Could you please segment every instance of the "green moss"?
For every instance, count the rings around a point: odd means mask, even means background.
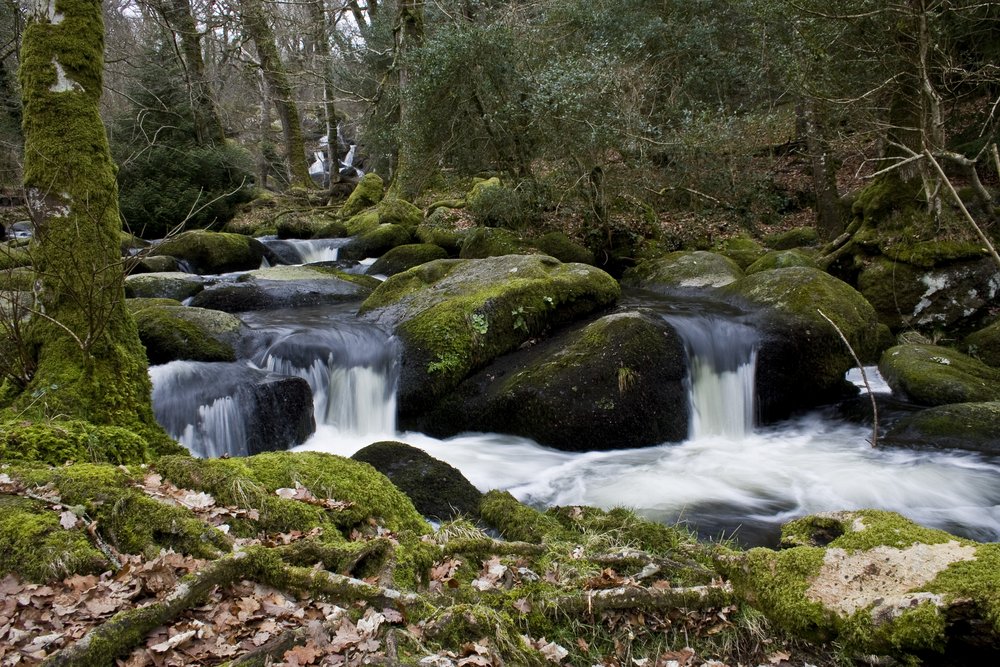
[[[677,251],[643,262],[626,272],[623,278],[623,284],[653,290],[670,289],[680,287],[722,287],[743,277],[744,273],[736,261],[720,254],[703,251]]]
[[[522,241],[515,233],[505,229],[486,227],[477,227],[466,234],[459,256],[464,259],[472,259],[517,254],[527,254],[532,251],[527,243]]]
[[[368,173],[363,176],[344,204],[340,211],[341,215],[347,217],[355,215],[366,208],[376,205],[382,199],[384,192],[384,185],[381,177],[373,173]]]
[[[14,246],[3,242],[0,246],[0,271],[5,271],[16,268],[32,266],[32,259],[28,247],[18,246]]]
[[[957,539],[944,531],[923,527],[894,512],[875,510],[860,510],[826,515],[814,515],[790,522],[782,527],[782,545],[815,545],[841,548],[851,552],[868,550],[880,546],[885,546],[902,549],[917,544],[942,544]],[[825,535],[830,539],[821,539]]]
[[[394,275],[424,263],[448,257],[448,253],[441,247],[433,244],[422,243],[420,244],[406,244],[394,247],[388,251],[369,268],[369,273],[375,275]]]
[[[747,237],[735,237],[718,242],[714,245],[712,250],[729,258],[736,262],[741,269],[745,269],[766,254],[766,250],[755,240]]]
[[[176,360],[213,361],[231,362],[237,359],[232,345],[215,338],[206,326],[207,322],[193,321],[190,311],[184,307],[156,307],[139,310],[136,315],[137,324],[140,338],[145,346],[150,364],[161,364]],[[217,313],[222,317],[233,318],[238,331],[238,320],[233,316],[223,313]],[[206,311],[202,309],[193,309],[206,313],[216,311]]]
[[[891,174],[875,179],[856,196],[852,205],[852,214],[868,221],[877,226],[879,222],[895,211],[915,208],[921,204],[918,179],[905,183],[896,176]]]
[[[396,224],[411,227],[415,227],[420,224],[423,218],[423,214],[421,210],[411,203],[398,197],[385,197],[375,206],[380,224]]]
[[[536,542],[549,541],[559,539],[572,539],[573,534],[564,528],[555,517],[544,514],[517,501],[509,492],[493,490],[485,494],[480,504],[480,515],[487,524],[499,531],[505,539]]]
[[[790,250],[776,251],[769,252],[746,268],[747,275],[770,269],[793,267],[804,267],[819,268],[811,253],[796,249]]]
[[[31,267],[20,267],[15,269],[5,270],[0,269],[0,290],[11,291],[19,291],[25,293],[29,293],[33,290],[37,276]],[[6,305],[4,301],[0,302]]]
[[[573,241],[564,232],[550,232],[532,241],[533,245],[544,253],[566,263],[574,263],[595,264],[595,258],[592,252],[580,244]]]
[[[926,446],[982,452],[992,454],[1000,453],[1000,436],[996,427],[1000,422],[1000,401],[950,404],[933,407],[905,416],[895,423],[885,436],[885,441],[895,445],[912,446]]]
[[[79,420],[48,420],[35,422],[21,420],[4,423],[0,435],[0,460],[11,461],[33,461],[55,465],[60,465],[69,461],[82,462],[106,462],[118,464],[131,464],[147,461],[150,457],[149,445],[142,437],[127,429],[111,426],[99,426]]]
[[[0,494],[0,576],[15,574],[31,581],[41,583],[60,579],[73,574],[99,573],[109,566],[102,554],[91,545],[83,526],[65,530],[60,524],[60,512],[50,509],[40,502],[23,498],[8,496]]]
[[[962,348],[966,353],[988,365],[1000,369],[1000,319],[992,324],[968,335],[962,342]]]
[[[321,239],[328,238],[342,238],[350,235],[346,225],[343,221],[333,220],[324,223],[317,228],[313,238]]]
[[[891,619],[874,619],[868,610],[860,610],[842,623],[839,641],[846,652],[862,655],[878,654],[895,656],[905,664],[918,665],[923,663],[913,654],[926,653],[942,653],[945,648],[947,618],[933,601],[926,601],[909,607]]]
[[[238,234],[194,230],[185,232],[173,238],[166,240],[155,247],[153,255],[168,255],[190,262],[199,273],[208,273],[212,274],[255,269],[260,266],[264,255],[264,246],[255,239]]]
[[[1000,543],[977,545],[975,559],[953,563],[923,589],[930,592],[943,594],[954,600],[970,599],[976,602],[994,635],[1000,635]]]
[[[800,227],[781,232],[770,234],[763,239],[765,246],[778,251],[789,250],[800,247],[817,245],[820,241],[819,235],[817,231],[814,227]]]
[[[912,400],[923,405],[934,406],[955,403],[999,401],[1000,397],[1000,371],[954,350],[933,345],[902,345],[891,348],[884,353],[879,364],[880,372],[894,390],[902,392]]]
[[[458,256],[468,231],[466,230],[455,229],[447,212],[451,209],[439,209],[428,218],[426,222],[418,226],[415,231],[416,238],[421,242],[434,244],[444,248],[451,256]]]

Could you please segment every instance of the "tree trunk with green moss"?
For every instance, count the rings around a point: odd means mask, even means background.
[[[417,135],[412,128],[417,120],[413,116],[407,97],[413,74],[408,60],[410,53],[422,45],[424,34],[423,0],[397,0],[396,24],[394,28],[395,50],[394,63],[397,75],[399,107],[398,112],[399,123],[398,130],[399,137],[395,171],[391,188],[394,193],[404,198],[412,200],[419,192],[424,175],[422,166],[423,156],[419,153],[412,137]]]
[[[241,16],[244,28],[256,46],[261,68],[274,102],[282,127],[289,168],[290,181],[293,186],[311,187],[312,183],[306,158],[304,142],[299,114],[285,69],[277,49],[274,33],[268,22],[262,3],[258,0],[243,0],[240,4]]]
[[[123,264],[121,258],[121,229],[115,171],[98,109],[102,86],[103,54],[103,23],[100,0],[35,0],[34,15],[24,34],[19,75],[23,95],[24,183],[35,227],[32,255],[37,276],[29,339],[34,367],[31,377],[11,406],[23,418],[73,417],[97,424],[121,426],[160,440],[166,437],[153,419],[146,357],[134,322],[125,307]]]

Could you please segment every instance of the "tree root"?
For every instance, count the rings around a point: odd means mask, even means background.
[[[452,539],[441,548],[443,556],[466,555],[479,557],[500,556],[527,556],[544,554],[548,550],[545,546],[528,542],[522,542],[514,541],[510,542],[483,537],[484,538],[466,538]]]
[[[631,586],[585,591],[569,595],[559,596],[549,601],[546,607],[546,614],[550,616],[587,614],[592,615],[608,611],[625,610],[666,611],[672,609],[702,610],[727,606],[735,603],[731,587],[727,584],[710,585],[663,589]]]
[[[112,663],[113,659],[132,650],[155,628],[172,620],[184,611],[202,603],[215,587],[223,587],[245,579],[270,585],[276,588],[349,602],[362,600],[383,607],[407,607],[423,603],[423,597],[372,585],[360,580],[320,570],[291,566],[284,563],[275,549],[252,547],[225,556],[208,564],[200,570],[184,577],[164,599],[144,607],[119,612],[102,625],[94,628],[75,643],[50,656],[43,664],[47,667],[77,666],[86,667]]]

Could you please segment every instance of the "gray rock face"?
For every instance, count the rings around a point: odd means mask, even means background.
[[[256,384],[251,395],[252,405],[247,426],[247,454],[252,455],[268,451],[283,451],[302,443],[315,431],[312,391],[307,381],[298,377],[283,377],[271,376]]]
[[[573,452],[638,447],[685,439],[688,435],[689,413],[684,346],[676,332],[657,315],[639,311],[611,314],[538,345],[505,357],[465,381],[419,422],[419,429],[444,437],[464,431],[493,431],[529,437],[544,445]]]

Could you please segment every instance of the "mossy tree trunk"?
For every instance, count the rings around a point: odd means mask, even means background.
[[[396,23],[394,27],[394,65],[396,69],[398,90],[398,148],[392,190],[396,195],[412,200],[419,192],[423,177],[421,167],[423,160],[418,148],[419,143],[412,138],[417,135],[412,128],[417,122],[407,101],[407,94],[413,77],[412,66],[409,60],[410,54],[423,43],[424,31],[423,0],[397,0]]]
[[[153,4],[156,10],[163,18],[179,44],[180,57],[184,70],[185,78],[191,100],[198,143],[219,145],[225,141],[224,130],[206,74],[201,45],[201,35],[197,27],[192,11],[190,0],[161,0]]]
[[[331,27],[327,19],[326,0],[313,0],[309,5],[310,21],[313,28],[313,46],[317,67],[323,83],[323,116],[325,121],[327,138],[327,159],[329,166],[329,187],[340,182],[339,159],[339,141],[334,97],[335,93],[331,68],[331,57],[328,36]]]
[[[103,53],[103,22],[100,0],[35,0],[34,15],[24,34],[19,75],[23,96],[24,184],[36,230],[32,253],[38,278],[29,338],[35,366],[33,375],[13,405],[24,416],[70,416],[95,423],[122,426],[144,434],[165,437],[153,418],[146,358],[134,322],[124,306],[124,272],[121,257],[121,229],[115,171],[98,108],[102,87]]]
[[[309,174],[301,123],[298,110],[285,68],[279,56],[274,33],[269,23],[261,0],[242,0],[239,5],[244,29],[256,46],[261,68],[281,123],[289,168],[290,181],[293,186],[312,187],[312,181]]]

